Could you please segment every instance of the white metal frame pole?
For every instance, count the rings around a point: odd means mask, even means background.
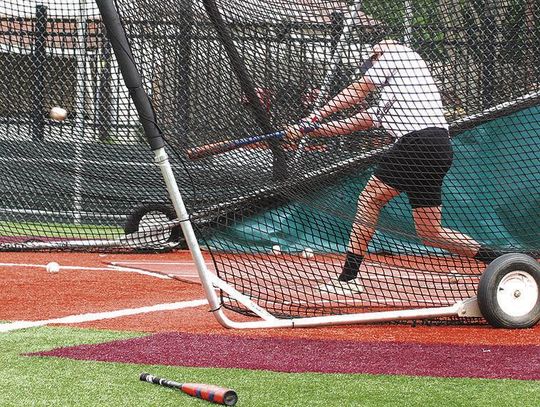
[[[130,90],[130,94],[137,111],[141,123],[144,129],[147,140],[155,156],[154,161],[160,167],[168,192],[181,223],[181,227],[197,267],[198,273],[207,295],[208,300],[213,311],[220,309],[220,301],[214,289],[214,285],[234,297],[237,301],[262,318],[268,320],[276,320],[273,316],[253,302],[246,296],[236,290],[209,272],[205,263],[186,209],[165,150],[165,143],[160,130],[157,125],[154,111],[148,96],[143,86],[142,77],[135,63],[135,59],[131,52],[131,48],[113,0],[96,0],[104,24],[107,30],[107,34],[117,59],[126,87]],[[218,320],[221,314],[217,314]],[[226,324],[226,320],[221,322]]]
[[[225,326],[229,328],[240,329],[269,328],[287,328],[314,327],[336,325],[345,325],[367,323],[386,322],[400,320],[424,319],[444,317],[458,317],[477,318],[482,317],[477,302],[476,297],[471,297],[449,306],[428,308],[361,313],[290,319],[261,320],[246,322],[234,322],[227,318],[220,309],[216,318]]]
[[[247,297],[210,272],[207,267],[191,223],[184,203],[176,181],[167,155],[164,148],[162,148],[154,151],[156,164],[160,167],[168,192],[180,221],[182,230],[187,243],[196,265],[197,270],[212,310],[217,312],[220,308],[220,301],[215,291],[214,286],[226,292],[250,310],[266,320],[277,320],[272,315],[252,301]],[[221,313],[215,315],[220,320]],[[220,321],[226,326],[228,325],[224,321]]]

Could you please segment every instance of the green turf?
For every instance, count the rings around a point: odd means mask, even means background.
[[[294,374],[234,369],[207,369],[92,362],[53,358],[20,356],[21,353],[85,343],[96,343],[130,337],[137,334],[63,328],[39,328],[5,334],[0,334],[0,406],[105,406],[109,407],[124,406],[151,407],[180,406],[204,406],[209,404],[174,391],[138,381],[138,374],[145,371],[180,381],[213,383],[234,388],[239,394],[239,406],[424,406],[503,406],[538,407],[540,403],[540,382],[505,380],[448,379],[395,376],[316,374]],[[215,355],[219,358],[219,348]]]
[[[125,234],[123,229],[118,227],[79,224],[77,225],[61,223],[28,223],[0,222],[0,229],[3,236],[25,236],[48,237],[77,237],[82,235],[89,236],[117,236]]]

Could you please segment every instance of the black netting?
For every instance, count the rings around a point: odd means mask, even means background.
[[[535,1],[387,1],[179,0],[174,1],[116,0],[115,5],[160,130],[166,141],[173,168],[202,245],[211,252],[218,275],[277,316],[323,315],[362,310],[442,306],[473,295],[484,264],[501,253],[512,251],[531,253],[540,250],[540,116],[539,99],[540,39],[539,6]],[[138,117],[123,82],[96,5],[90,2],[8,2],[0,10],[1,117],[2,171],[1,233],[5,248],[26,240],[69,241],[92,247],[93,240],[112,239],[125,246],[124,233],[136,233],[137,244],[174,246],[180,238],[167,230],[176,225],[159,172],[153,164]],[[290,135],[189,159],[205,145],[279,131],[287,127]],[[68,119],[57,123],[47,116],[53,105],[67,109]],[[311,133],[292,143],[306,125],[298,122],[308,117]],[[139,223],[163,230],[137,235]],[[238,303],[223,296],[224,306],[242,311]],[[156,215],[154,220],[140,219],[146,212]]]

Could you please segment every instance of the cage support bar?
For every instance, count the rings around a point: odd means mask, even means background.
[[[229,28],[223,19],[214,0],[203,0],[203,4],[208,15],[225,50],[242,91],[246,97],[253,114],[254,118],[264,134],[273,132],[269,114],[262,105],[245,64],[236,47],[232,38]],[[268,143],[271,149],[273,156],[273,175],[276,180],[287,179],[287,165],[285,153],[277,140],[269,140]]]
[[[80,0],[79,7],[79,12],[76,19],[77,41],[80,48],[75,49],[76,69],[76,83],[74,107],[75,114],[74,123],[75,132],[80,135],[80,140],[75,143],[75,156],[73,162],[73,171],[74,175],[73,190],[73,220],[75,224],[80,224],[82,219],[81,213],[83,209],[83,180],[82,175],[85,164],[84,159],[84,153],[87,129],[84,124],[86,83],[87,78],[86,65],[86,61],[88,38],[88,21],[87,0]]]
[[[214,286],[226,292],[242,304],[265,320],[270,321],[277,319],[248,298],[220,279],[211,273],[208,269],[205,262],[188,214],[164,148],[154,151],[156,164],[160,167],[167,188],[177,214],[180,219],[186,219],[181,224],[182,231],[194,260],[203,287],[212,310],[220,310],[220,301],[214,289]],[[218,321],[222,322],[218,317]]]
[[[115,7],[113,0],[95,0],[100,11],[103,23],[106,28],[106,32],[116,56],[121,73],[137,111],[146,136],[152,150],[158,150],[164,146],[164,141],[161,135],[161,132],[157,125],[153,108],[149,99],[143,87],[142,79],[137,67],[123,26],[121,23],[120,17]]]
[[[312,327],[334,325],[343,325],[364,323],[385,322],[400,320],[429,319],[433,318],[458,316],[463,317],[475,317],[482,316],[478,313],[473,312],[477,307],[476,297],[472,297],[465,300],[457,302],[450,306],[442,307],[412,309],[349,314],[312,317],[293,319],[259,320],[257,321],[239,322],[229,319],[224,313],[222,309],[218,311],[220,315],[215,315],[222,324],[229,328],[238,329],[271,328],[289,328]]]
[[[115,7],[113,0],[96,0],[99,9],[112,47],[114,51],[126,86],[135,105],[149,143],[151,148],[154,152],[154,161],[160,169],[178,218],[183,220],[181,227],[187,243],[196,265],[198,273],[206,293],[211,309],[218,309],[220,305],[217,295],[213,288],[209,277],[210,273],[207,268],[180,192],[168,157],[165,151],[163,138],[155,120],[155,115],[149,99],[142,85],[142,79],[132,55],[126,33],[121,23],[120,17]]]

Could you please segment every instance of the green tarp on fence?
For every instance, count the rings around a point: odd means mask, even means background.
[[[531,117],[540,117],[540,107],[536,106],[480,125],[453,138],[454,164],[446,178],[443,192],[444,224],[469,235],[479,241],[494,247],[510,247],[528,249],[540,249],[540,152],[537,148],[540,135],[540,120],[531,121]],[[319,252],[343,252],[346,246],[358,195],[372,172],[371,167],[354,176],[303,199],[299,194],[299,201],[262,213],[223,231],[217,232],[207,240],[207,245],[216,250],[246,252],[271,250],[272,246],[278,244],[283,251],[297,252],[308,246]],[[421,246],[415,236],[410,207],[406,196],[400,196],[389,203],[381,215],[378,230],[371,244],[372,251],[384,249],[394,252],[437,250]]]

